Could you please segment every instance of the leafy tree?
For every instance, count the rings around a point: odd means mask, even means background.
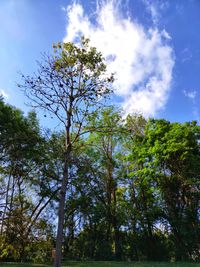
[[[134,146],[130,158],[133,161],[131,166],[133,171],[129,174],[136,182],[134,188],[134,192],[135,204],[139,199],[139,209],[143,217],[140,220],[142,228],[147,230],[146,235],[149,236],[152,245],[156,250],[152,251],[152,255],[156,255],[157,248],[155,242],[155,227],[159,224],[166,227],[168,238],[174,243],[174,248],[171,247],[172,254],[177,260],[191,258],[192,256],[199,257],[198,252],[199,220],[198,216],[199,210],[198,195],[199,189],[199,185],[198,181],[199,177],[199,127],[195,122],[182,124],[178,123],[173,123],[163,120],[149,120],[142,137],[137,138],[136,146]]]
[[[74,214],[76,221],[81,220],[82,228],[73,230],[75,232],[80,231],[79,235],[71,248],[77,250],[77,245],[81,251],[79,255],[82,258],[86,257],[98,259],[120,259],[121,255],[121,238],[120,234],[121,218],[121,210],[118,200],[120,199],[121,191],[118,187],[118,178],[117,155],[119,151],[121,135],[123,134],[122,120],[119,112],[113,107],[101,109],[98,113],[91,115],[88,124],[88,128],[96,129],[80,142],[76,162],[74,162],[76,167],[75,172],[76,180],[72,181],[73,187],[72,196],[68,202],[73,207],[75,207]],[[69,225],[72,223],[69,220]],[[82,244],[84,241],[84,247]]]
[[[120,210],[119,206],[117,202],[119,193],[118,186],[119,180],[117,172],[118,167],[117,160],[117,153],[119,153],[121,135],[123,134],[124,130],[122,126],[122,119],[119,112],[117,112],[113,107],[109,107],[102,110],[95,119],[93,118],[92,124],[94,124],[97,130],[93,132],[90,136],[90,141],[93,146],[93,152],[95,156],[95,161],[99,163],[97,167],[101,172],[101,182],[103,186],[103,190],[105,193],[105,204],[107,228],[106,239],[107,243],[112,247],[114,246],[114,254],[116,259],[121,259],[121,255],[120,228],[120,223],[118,211]]]
[[[154,157],[153,161],[155,165],[159,166],[158,186],[161,191],[162,197],[164,201],[164,215],[171,227],[172,236],[175,246],[175,256],[178,260],[190,258],[194,255],[199,258],[198,248],[199,222],[198,214],[199,212],[199,202],[198,198],[199,192],[199,186],[200,160],[199,139],[200,127],[196,125],[196,122],[182,124],[176,123],[172,123],[162,120],[151,120],[148,127],[149,137],[149,142],[152,146],[151,152]]]
[[[52,165],[52,158],[47,158],[45,152],[48,152],[48,157],[52,156],[47,149],[50,142],[41,136],[38,122],[34,112],[30,112],[27,117],[24,117],[21,111],[0,101],[0,133],[1,137],[0,148],[0,160],[1,166],[0,171],[1,183],[2,187],[0,207],[1,213],[1,237],[0,258],[23,260],[27,259],[28,255],[27,247],[31,247],[37,237],[40,226],[39,222],[41,221],[43,212],[55,196],[58,190],[56,180],[57,176],[52,172],[47,169]],[[51,186],[54,182],[55,186]]]
[[[102,55],[93,47],[89,47],[89,41],[83,38],[80,46],[70,43],[66,43],[54,45],[55,51],[55,56],[44,55],[43,61],[39,65],[38,73],[31,77],[22,75],[23,82],[20,86],[31,101],[33,106],[41,108],[57,117],[58,120],[63,124],[65,132],[65,145],[63,157],[64,161],[63,174],[60,192],[58,218],[58,227],[56,243],[56,248],[55,267],[60,267],[61,261],[63,233],[64,217],[65,199],[69,175],[69,166],[74,145],[83,133],[86,125],[88,115],[94,112],[98,107],[104,98],[111,93],[110,84],[113,80],[113,76],[106,76],[106,66],[103,61]]]
[[[33,124],[35,124],[35,120],[33,114],[30,113],[28,118],[24,118],[20,110],[15,109],[11,106],[7,105],[2,101],[0,101],[0,133],[1,137],[0,148],[1,173],[4,178],[4,182],[7,183],[5,197],[4,209],[2,213],[1,230],[1,234],[2,234],[5,222],[4,219],[8,210],[12,210],[12,202],[14,195],[14,188],[17,183],[20,187],[20,177],[26,177],[30,170],[30,166],[29,163],[35,153],[36,155],[37,145],[42,141],[36,128],[34,130]],[[9,192],[11,194],[9,197]]]

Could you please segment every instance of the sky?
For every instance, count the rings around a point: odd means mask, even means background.
[[[101,51],[106,60],[108,71],[115,73],[114,92],[113,103],[122,108],[126,114],[137,112],[141,113],[146,117],[163,118],[172,121],[184,122],[194,120],[200,121],[200,36],[198,32],[200,28],[200,0],[86,0],[74,1],[62,0],[0,0],[0,91],[6,102],[26,112],[31,108],[24,104],[28,102],[16,84],[21,82],[19,72],[32,75],[37,69],[36,61],[41,59],[41,53],[46,52],[53,53],[52,44],[60,41],[69,42],[76,42],[78,36],[83,35],[89,38],[92,45]],[[41,117],[41,123],[46,124],[45,119]]]

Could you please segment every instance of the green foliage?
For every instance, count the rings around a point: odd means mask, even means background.
[[[122,118],[121,113],[113,107],[107,107],[98,112],[92,112],[88,118],[85,130],[89,133],[84,137],[79,137],[74,145],[69,166],[69,188],[66,205],[65,216],[65,226],[66,235],[64,245],[64,256],[69,259],[84,260],[89,259],[104,260],[113,260],[117,257],[123,260],[178,260],[183,259],[198,260],[199,213],[199,126],[194,122],[182,124],[178,123],[171,123],[164,120],[152,120],[146,121],[139,115],[128,116],[126,122]],[[25,118],[21,112],[1,102],[1,108],[2,112],[0,117],[2,137],[1,148],[1,195],[7,202],[6,208],[2,206],[3,222],[0,246],[0,254],[1,260],[29,260],[35,262],[45,262],[51,258],[51,250],[55,245],[54,221],[50,218],[54,214],[58,200],[57,193],[64,165],[63,156],[65,149],[65,134],[61,132],[48,132],[42,137],[35,114],[31,113]],[[28,195],[28,191],[34,194],[34,198]],[[6,136],[10,136],[11,142],[6,140]],[[12,186],[14,182],[17,186],[14,190]]]
[[[182,124],[176,123],[171,123],[164,120],[149,120],[144,132],[144,138],[136,138],[136,142],[133,147],[132,153],[128,159],[132,161],[131,168],[136,168],[136,170],[130,172],[129,176],[133,179],[134,186],[138,187],[137,194],[137,199],[139,198],[141,205],[137,205],[143,213],[141,220],[142,225],[146,221],[148,225],[147,232],[151,239],[152,233],[152,227],[162,218],[161,224],[172,232],[169,236],[170,240],[174,245],[174,257],[179,260],[194,257],[198,254],[198,243],[197,239],[199,235],[198,200],[198,190],[199,170],[200,166],[199,162],[199,129],[195,122]]]
[[[48,202],[47,198],[51,197],[52,191],[47,192],[48,183],[52,183],[43,168],[43,155],[47,140],[40,134],[40,129],[35,112],[30,112],[27,117],[23,116],[22,112],[6,104],[2,101],[0,104],[0,134],[1,138],[0,143],[0,161],[1,165],[0,172],[1,181],[0,198],[0,212],[1,216],[0,233],[1,242],[0,243],[0,258],[3,260],[26,260],[29,258],[28,254],[29,248],[33,246],[38,238],[44,241],[50,234],[46,232],[49,227],[45,222],[45,229],[40,227],[42,221],[40,214]],[[46,159],[45,163],[48,163]]]

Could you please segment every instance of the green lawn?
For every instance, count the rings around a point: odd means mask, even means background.
[[[70,262],[64,263],[63,262],[62,267],[200,267],[200,263],[174,263],[165,263],[145,262],[92,262],[86,261],[88,262]],[[0,261],[0,267],[48,267],[53,265],[43,264],[30,264],[10,263],[1,263]]]

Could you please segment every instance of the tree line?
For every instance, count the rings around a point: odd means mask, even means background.
[[[26,117],[20,110],[5,103],[1,97],[0,102],[0,259],[10,261],[46,261],[50,259],[52,247],[56,249],[55,267],[60,266],[61,256],[67,259],[122,260],[198,260],[200,256],[199,244],[200,228],[199,219],[200,133],[200,128],[195,121],[184,123],[172,123],[163,119],[145,119],[141,114],[130,114],[126,116],[117,107],[106,105],[105,100],[112,92],[113,75],[108,75],[102,55],[95,48],[90,47],[88,39],[82,39],[81,47],[71,43],[54,45],[55,56],[45,55],[39,65],[38,73],[31,76],[22,76],[22,82],[19,86],[32,102],[34,108],[41,107],[47,114],[51,114],[64,126],[59,132],[41,128],[35,112],[31,111]]]

